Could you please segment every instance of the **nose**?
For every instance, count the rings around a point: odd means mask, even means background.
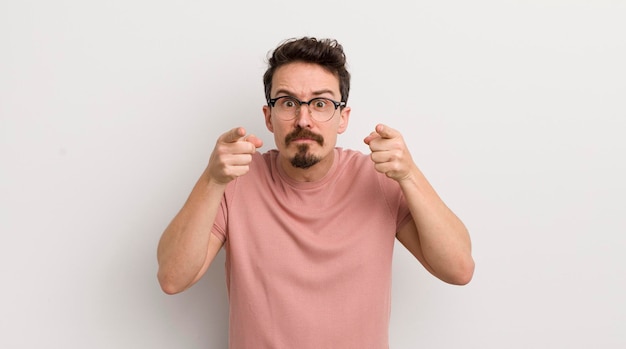
[[[307,127],[311,127],[313,119],[311,113],[309,105],[303,104],[298,108],[298,110],[296,114],[296,122],[299,127],[303,128]]]

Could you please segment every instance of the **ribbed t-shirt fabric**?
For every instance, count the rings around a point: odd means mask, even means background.
[[[229,345],[230,349],[267,348],[313,349],[340,348],[377,349],[388,348],[388,332],[391,304],[391,281],[392,255],[396,232],[412,218],[398,183],[377,172],[369,156],[357,151],[335,148],[334,163],[326,176],[315,182],[298,182],[287,176],[279,164],[277,150],[254,154],[249,173],[234,180],[227,187],[212,232],[226,244],[226,277],[229,299]]]

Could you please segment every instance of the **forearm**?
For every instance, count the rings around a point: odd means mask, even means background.
[[[433,273],[441,279],[454,284],[466,284],[471,279],[474,268],[474,262],[471,255],[471,242],[469,234],[464,224],[445,204],[418,168],[414,167],[408,177],[399,182],[407,200],[417,231],[421,254]]]
[[[158,277],[161,286],[166,293],[176,293],[182,291],[192,284],[207,261],[207,255],[212,228],[224,190],[225,184],[215,184],[209,180],[205,173],[200,177],[184,205],[165,230],[159,242],[157,253],[157,258],[159,266]]]

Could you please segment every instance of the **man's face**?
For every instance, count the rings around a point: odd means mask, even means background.
[[[312,117],[307,105],[302,105],[294,119],[286,121],[276,116],[276,112],[268,106],[263,107],[267,129],[274,134],[276,145],[283,160],[287,160],[295,168],[307,169],[319,163],[332,164],[332,158],[333,150],[336,145],[337,135],[343,133],[347,127],[350,108],[337,109],[331,119],[327,121],[317,121]],[[337,101],[341,100],[338,78],[317,64],[295,62],[280,67],[275,71],[272,82],[271,99],[283,96],[291,96],[303,101],[308,101],[317,97],[323,97]]]

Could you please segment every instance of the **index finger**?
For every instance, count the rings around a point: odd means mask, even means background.
[[[227,143],[231,143],[236,142],[245,136],[246,132],[244,128],[242,127],[237,127],[228,131],[222,135],[220,136],[219,141]]]

